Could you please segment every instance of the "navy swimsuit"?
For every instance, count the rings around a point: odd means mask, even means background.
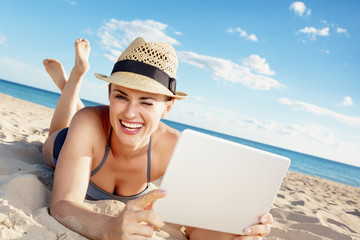
[[[118,200],[126,203],[127,201],[135,199],[149,192],[150,173],[151,165],[151,138],[148,146],[147,167],[147,185],[145,189],[139,193],[135,195],[129,196],[121,196],[107,192],[98,187],[90,180],[89,183],[86,196],[86,199],[91,200]],[[55,140],[53,150],[53,156],[55,164],[56,165],[58,157],[67,135],[68,128],[63,128],[58,134]],[[91,176],[95,175],[101,168],[104,164],[111,148],[111,139],[112,129],[111,129],[104,155],[102,162],[91,172]]]

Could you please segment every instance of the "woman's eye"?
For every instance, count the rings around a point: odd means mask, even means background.
[[[148,106],[153,106],[153,103],[145,102],[144,102],[141,104]]]
[[[126,99],[123,95],[116,95],[116,98],[123,100],[127,100]]]

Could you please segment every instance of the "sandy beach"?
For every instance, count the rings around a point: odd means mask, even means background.
[[[42,163],[41,151],[42,145],[46,138],[53,109],[14,98],[0,93],[0,239],[85,239],[85,238],[66,228],[49,215],[48,208],[50,203],[53,174],[52,170]],[[360,189],[315,177],[289,171],[286,177],[271,210],[275,220],[271,234],[263,239],[292,239],[315,240],[326,239],[343,240],[360,239]],[[118,214],[124,206],[122,202],[110,201],[102,201],[92,202],[88,201],[84,204],[95,211],[113,215]],[[166,225],[163,230],[155,234],[153,239],[185,239],[178,227],[171,225]]]

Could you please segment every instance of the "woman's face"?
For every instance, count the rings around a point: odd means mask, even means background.
[[[120,85],[111,84],[109,97],[110,103],[110,120],[112,127],[120,141],[122,143],[129,146],[140,147],[148,143],[149,138],[157,129],[161,118],[171,109],[173,101],[167,101],[165,96],[157,94],[148,93],[119,86]]]

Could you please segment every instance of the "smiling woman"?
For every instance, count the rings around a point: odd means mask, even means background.
[[[110,101],[110,121],[113,128],[119,138],[121,143],[125,145],[130,145],[130,134],[135,138],[134,144],[147,144],[152,133],[156,131],[160,123],[160,119],[164,117],[170,110],[175,100],[166,101],[167,98],[163,95],[148,93],[132,89],[129,89],[113,84],[111,88]],[[141,138],[144,138],[145,143],[142,143]]]
[[[137,37],[119,57],[110,76],[96,74],[97,78],[109,82],[109,106],[84,107],[78,96],[82,78],[89,68],[88,60],[90,49],[89,41],[82,39],[75,41],[75,65],[68,80],[61,63],[53,59],[43,60],[47,71],[62,92],[51,122],[50,135],[43,147],[43,155],[46,163],[55,168],[55,175],[53,193],[50,209],[51,214],[60,222],[69,228],[91,239],[148,239],[158,229],[164,225],[161,217],[151,210],[152,204],[158,199],[166,196],[165,192],[158,190],[150,191],[149,183],[161,178],[164,174],[179,135],[178,131],[159,121],[172,109],[175,99],[186,99],[187,95],[176,90],[177,55],[170,44],[155,42],[149,43]],[[248,236],[239,236],[207,230],[188,228],[191,239],[231,239],[239,237],[239,239],[256,239],[269,233],[269,225],[272,221],[272,215],[268,214],[262,218],[261,224],[247,228]],[[84,198],[92,200],[115,199],[123,202],[127,205],[120,215],[115,217],[90,211],[83,204]]]

